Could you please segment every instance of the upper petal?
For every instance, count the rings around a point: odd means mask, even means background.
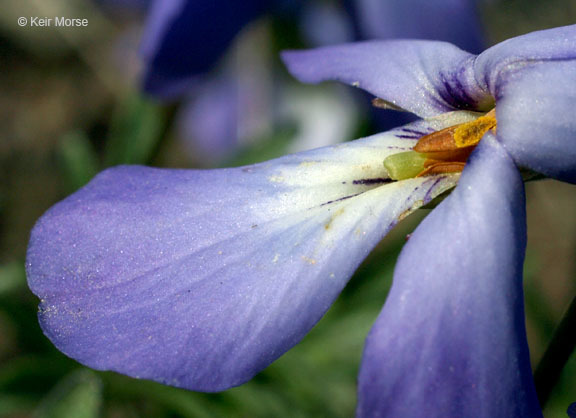
[[[367,339],[360,375],[359,416],[408,417],[418,416],[437,417],[541,417],[532,378],[524,323],[522,285],[522,270],[526,238],[523,183],[511,159],[491,135],[487,135],[471,157],[454,192],[421,223],[405,246],[396,266],[393,286],[383,309]]]
[[[349,143],[295,155],[252,166],[219,170],[164,170],[141,167],[121,167],[105,171],[84,188],[48,211],[33,229],[27,257],[29,287],[41,298],[39,319],[46,335],[66,354],[94,368],[112,370],[194,390],[215,391],[243,383],[299,341],[329,307],[359,263],[388,230],[404,216],[455,184],[459,175],[429,177],[389,183],[382,162],[387,155],[412,148],[416,137],[432,130],[433,123],[419,122],[396,131]]]
[[[266,2],[262,0],[245,0],[241,1],[231,0],[155,0],[146,25],[142,47],[142,51],[145,61],[144,88],[151,94],[167,97],[182,93],[190,84],[195,76],[209,70],[216,62],[242,27],[263,13],[266,8]]]
[[[498,137],[515,160],[517,164],[560,180],[576,183],[576,120],[574,112],[576,105],[576,59],[572,60],[543,62],[529,65],[517,70],[512,70],[501,76],[496,86],[497,100]]]
[[[492,102],[491,96],[477,85],[471,66],[474,56],[448,43],[431,41],[391,40],[393,41],[371,41],[331,46],[304,51],[285,51],[282,56],[291,73],[303,82],[316,83],[327,80],[338,80],[363,89],[399,107],[412,112],[422,117],[427,117],[458,109],[482,110]]]

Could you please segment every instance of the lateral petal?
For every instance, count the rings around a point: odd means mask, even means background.
[[[393,285],[385,305],[367,339],[360,374],[358,416],[363,417],[407,417],[424,415],[430,417],[489,417],[502,416],[541,417],[531,373],[524,321],[522,287],[522,270],[526,239],[524,193],[522,180],[510,158],[492,135],[488,134],[472,155],[454,192],[420,224],[404,248],[396,266]]]
[[[454,110],[486,110],[493,102],[491,96],[477,84],[472,66],[474,55],[467,53],[448,43],[431,41],[390,40],[388,41],[373,41],[353,43],[301,51],[286,51],[281,55],[290,72],[302,82],[317,83],[328,80],[337,80],[363,89],[391,103],[395,106],[409,111],[421,117],[428,117]]]
[[[533,32],[506,40],[488,49],[480,54],[475,61],[474,65],[476,77],[482,88],[489,91],[496,97],[500,79],[504,73],[543,61],[553,61],[572,60],[576,59],[576,25],[567,26]]]
[[[576,184],[576,119],[573,114],[576,103],[576,59],[565,61],[545,62],[530,66],[517,71],[511,71],[500,79],[497,86],[498,92],[496,114],[498,121],[498,136],[517,164],[557,179]]]

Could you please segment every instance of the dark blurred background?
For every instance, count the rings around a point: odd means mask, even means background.
[[[329,17],[346,14],[339,1],[317,1],[320,12],[313,11],[297,21],[281,15],[261,17],[243,28],[204,83],[190,94],[164,101],[143,93],[140,82],[143,66],[138,50],[148,7],[147,1],[27,0],[23,2],[3,0],[0,4],[0,326],[0,416],[15,417],[304,417],[346,417],[353,416],[357,375],[364,339],[386,298],[396,258],[407,235],[428,212],[423,209],[396,228],[366,260],[333,308],[305,340],[249,383],[220,394],[199,394],[108,373],[92,371],[59,353],[43,335],[36,321],[37,300],[26,287],[24,261],[29,231],[45,210],[87,182],[94,174],[108,166],[127,163],[164,167],[205,168],[252,163],[295,151],[352,139],[378,131],[362,96],[353,89],[335,85],[301,86],[284,73],[277,53],[283,48],[308,46],[343,39],[346,28]],[[549,180],[527,184],[529,238],[525,274],[527,322],[533,366],[538,363],[564,311],[576,293],[576,194],[573,186]],[[479,11],[489,45],[525,32],[576,23],[576,3],[572,0],[495,0],[479,2]],[[573,354],[545,411],[546,417],[565,417],[568,405],[576,400],[576,358]],[[62,16],[87,18],[89,26],[75,28],[18,26],[19,16]]]

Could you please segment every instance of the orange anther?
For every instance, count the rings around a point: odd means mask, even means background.
[[[458,126],[456,125],[432,133],[424,136],[419,139],[413,150],[420,153],[427,153],[445,151],[450,151],[458,149],[454,140],[454,132]]]
[[[437,174],[457,173],[462,171],[465,165],[465,162],[440,162],[429,166],[419,173],[416,177],[420,177]]]

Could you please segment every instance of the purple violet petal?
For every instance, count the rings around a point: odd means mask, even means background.
[[[218,391],[244,383],[298,342],[324,314],[361,261],[392,226],[412,211],[456,184],[459,174],[390,182],[381,162],[388,155],[410,149],[416,139],[397,137],[402,133],[427,133],[431,128],[430,123],[422,121],[400,129],[353,142],[306,152],[251,166],[218,170],[166,170],[134,166],[107,169],[81,190],[53,207],[39,220],[32,233],[27,256],[27,272],[30,289],[41,299],[39,317],[44,332],[62,352],[93,368],[119,372],[193,390]]]
[[[448,43],[431,41],[392,40],[394,41],[374,41],[346,44],[301,51],[286,51],[281,55],[290,72],[302,82],[317,83],[328,80],[337,80],[363,89],[397,106],[423,117],[428,117],[454,110],[483,110],[487,104],[493,102],[488,93],[479,87],[474,77],[472,65],[474,56]]]
[[[532,379],[524,321],[522,287],[522,272],[526,238],[525,212],[523,182],[513,162],[493,136],[488,133],[472,155],[454,192],[421,223],[405,246],[396,266],[393,285],[384,307],[367,339],[360,375],[358,416],[363,417],[542,417]]]
[[[490,91],[495,97],[498,93],[497,91],[502,75],[540,61],[559,61],[576,59],[576,25],[567,26],[534,32],[506,40],[488,49],[479,55],[474,64],[476,76],[483,89]]]
[[[524,66],[520,69],[510,70],[501,76],[497,89],[497,102],[498,136],[517,164],[554,178],[576,184],[576,119],[574,110],[576,106],[576,59],[573,60],[546,62]]]

